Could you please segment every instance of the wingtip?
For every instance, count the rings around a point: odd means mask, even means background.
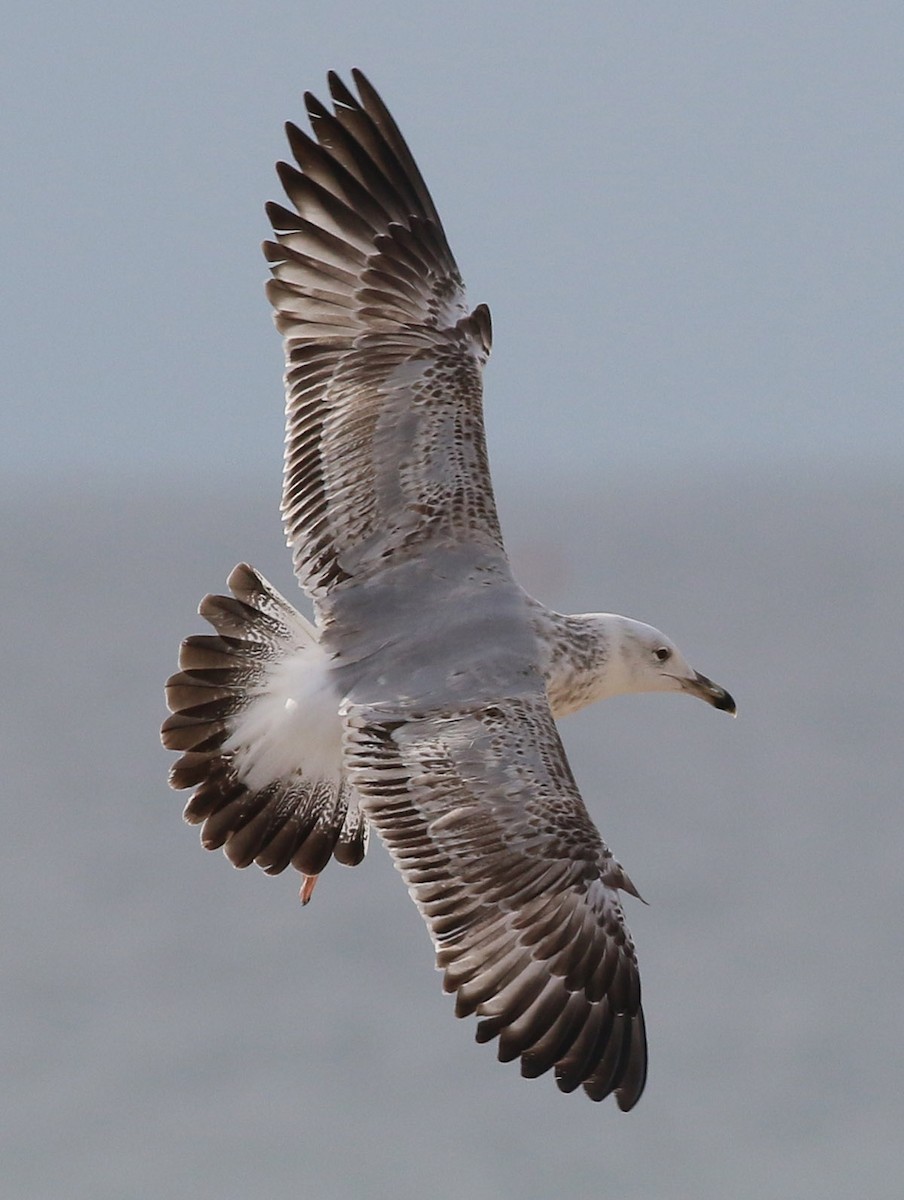
[[[349,89],[340,75],[334,70],[329,70],[327,77],[330,94],[334,103],[350,108],[360,108],[359,102]]]

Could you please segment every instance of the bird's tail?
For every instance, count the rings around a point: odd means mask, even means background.
[[[325,657],[315,628],[253,568],[240,563],[227,579],[232,596],[207,595],[198,610],[217,633],[187,637],[180,647],[179,671],[166,682],[166,701],[172,715],[162,724],[161,737],[166,748],[183,752],[170,771],[170,785],[177,789],[195,788],[183,814],[189,823],[202,825],[202,844],[209,849],[221,848],[237,868],[255,862],[273,875],[292,865],[306,877],[301,898],[309,899],[314,880],[332,856],[348,866],[362,861],[367,845],[367,824],[340,772],[338,704],[323,685]]]

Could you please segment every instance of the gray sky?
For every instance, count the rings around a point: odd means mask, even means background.
[[[293,3],[202,3],[18,4],[5,32],[0,94],[4,168],[0,182],[4,272],[0,335],[4,366],[0,466],[14,475],[106,473],[124,466],[151,478],[194,469],[221,476],[278,462],[281,438],[281,355],[262,294],[263,201],[279,194],[272,163],[284,153],[282,121],[302,118],[301,91],[323,90],[326,69],[362,66],[382,92],[416,151],[475,302],[491,304],[496,342],[486,390],[491,452],[497,472],[531,474],[550,458],[557,472],[576,459],[581,473],[652,465],[679,473],[716,460],[792,469],[809,460],[900,461],[904,455],[901,333],[904,11],[894,4],[612,3]]]
[[[7,807],[0,888],[0,1055],[13,1105],[0,1133],[4,1178],[22,1200],[191,1195],[199,1200],[315,1193],[547,1200],[552,1195],[822,1200],[899,1200],[904,1067],[899,683],[888,662],[904,579],[900,527],[904,454],[901,333],[904,9],[898,4],[393,2],[11,3],[0,43],[0,357],[0,559],[10,583],[0,613],[6,688],[0,695],[0,745]],[[653,1064],[648,1094],[629,1119],[499,1065],[440,995],[423,924],[379,846],[360,870],[327,876],[302,917],[293,880],[231,870],[182,824],[157,734],[179,639],[203,628],[194,606],[246,557],[298,602],[276,512],[282,432],[281,351],[262,292],[263,201],[279,196],[272,163],[285,152],[282,121],[302,118],[301,92],[354,65],[365,68],[403,126],[437,202],[474,301],[492,305],[496,338],[486,394],[491,453],[516,573],[535,595],[570,612],[606,606],[657,623],[739,699],[738,722],[685,701],[633,696],[573,718],[562,731],[590,812],[650,903],[629,912],[641,958]]]

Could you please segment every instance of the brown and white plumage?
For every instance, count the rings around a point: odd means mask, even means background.
[[[267,288],[286,351],[287,432],[282,512],[300,583],[320,604],[335,585],[361,577],[401,556],[416,556],[424,541],[445,531],[503,549],[488,470],[482,419],[481,370],[490,350],[490,318],[484,305],[469,314],[462,281],[437,214],[416,165],[384,104],[358,71],[359,101],[331,74],[332,114],[308,93],[305,100],[316,141],[290,124],[286,129],[299,168],[279,163],[278,172],[295,212],[274,204],[267,206],[277,239],[264,245],[273,276]]]
[[[636,891],[589,818],[570,771],[553,717],[626,690],[686,691],[733,713],[729,694],[692,670],[671,642],[652,627],[609,613],[564,617],[531,600],[514,581],[504,552],[489,473],[483,428],[481,371],[491,348],[490,312],[482,305],[471,311],[439,218],[408,148],[381,100],[359,71],[356,96],[330,74],[331,110],[305,96],[314,137],[287,127],[296,165],[277,168],[293,208],[267,206],[277,239],[264,245],[273,277],[267,288],[285,345],[287,430],[282,513],[298,579],[315,604],[313,627],[255,571],[242,565],[230,576],[231,597],[207,597],[200,609],[218,636],[188,638],[169,688],[164,744],[183,752],[170,777],[174,786],[196,788],[185,812],[209,847],[221,846],[239,867],[254,861],[274,874],[291,864],[305,875],[304,900],[331,855],[348,864],[361,860],[368,823],[378,831],[424,917],[458,1015],[478,1015],[478,1041],[498,1037],[501,1060],[519,1059],[526,1077],[554,1070],[559,1087],[632,1108],[645,1085],[646,1049],[637,962],[618,894]]]
[[[559,1088],[568,1092],[581,1085],[597,1101],[614,1091],[621,1107],[629,1110],[640,1096],[646,1076],[646,1048],[637,961],[619,900],[619,888],[634,889],[591,823],[568,767],[545,697],[536,692],[456,711],[411,716],[402,723],[373,709],[351,714],[347,754],[348,770],[369,816],[378,829],[430,930],[446,991],[456,993],[456,1015],[479,1015],[478,1041],[499,1037],[499,1058],[505,1062],[520,1057],[522,1074],[532,1078],[554,1067]]]
[[[316,878],[332,856],[347,866],[362,862],[367,846],[368,827],[338,769],[339,733],[322,720],[314,726],[322,753],[319,759],[298,760],[294,743],[310,731],[310,714],[285,703],[305,679],[317,679],[323,658],[316,629],[253,569],[242,563],[228,577],[232,596],[207,596],[198,611],[215,628],[216,634],[187,637],[180,648],[180,671],[168,680],[165,694],[172,713],[161,730],[165,746],[183,752],[169,773],[173,788],[197,788],[183,813],[189,823],[203,825],[202,842],[206,849],[222,848],[234,866],[244,867],[253,862],[272,875],[292,866],[306,876]],[[248,763],[248,747],[254,746],[253,760]]]

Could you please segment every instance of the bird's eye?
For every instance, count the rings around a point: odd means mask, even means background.
[[[659,662],[666,662],[671,656],[671,652],[668,647],[660,646],[653,652]]]

